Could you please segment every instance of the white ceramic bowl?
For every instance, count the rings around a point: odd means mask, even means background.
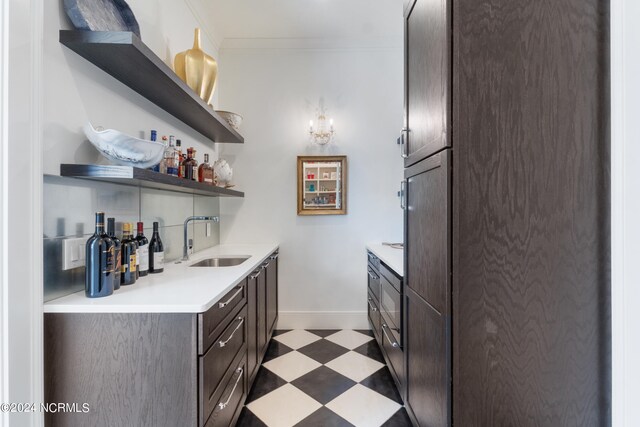
[[[96,130],[89,122],[83,128],[86,135],[89,140],[98,151],[105,157],[117,165],[126,166],[131,166],[141,168],[149,168],[156,165],[161,161],[166,146],[162,142],[144,140],[132,137],[112,129],[102,130]]]
[[[236,113],[226,111],[216,110],[216,114],[217,113],[223,117],[231,127],[237,131],[238,131],[240,126],[241,126],[243,118],[242,116]]]

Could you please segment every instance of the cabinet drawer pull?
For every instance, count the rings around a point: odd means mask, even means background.
[[[279,254],[276,253],[276,254],[270,256],[270,259],[273,260],[277,259],[279,255]]]
[[[245,368],[241,367],[236,370],[237,374],[238,372],[238,377],[231,392],[228,397],[226,401],[218,404],[218,406],[220,410],[224,410],[229,404],[232,397],[235,392],[235,391],[243,376],[244,369]]]
[[[377,308],[373,305],[371,301],[372,301],[372,298],[369,297],[367,303],[368,301],[368,304],[371,309],[371,311],[376,312],[377,310]]]
[[[368,274],[371,279],[373,280],[377,280],[380,278],[371,271],[373,270],[368,270]]]
[[[242,291],[244,287],[240,287],[226,302],[220,303],[219,304],[219,308],[223,308],[230,304]]]
[[[269,268],[268,267],[270,263],[268,262],[266,262],[262,264],[261,267],[263,269]]]
[[[390,339],[386,331],[387,328],[388,330],[388,326],[386,324],[382,324],[382,330],[385,337],[391,346],[395,348],[399,348],[400,347],[398,343]]]
[[[255,273],[251,275],[250,278],[252,280],[256,279],[260,274],[261,272],[261,270],[257,270],[253,272]]]
[[[226,345],[233,337],[238,330],[243,324],[245,319],[242,317],[238,317],[237,320],[241,320],[240,321],[229,337],[224,341],[219,341],[219,345],[221,348],[226,346]]]

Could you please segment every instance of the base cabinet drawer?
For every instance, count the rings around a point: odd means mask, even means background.
[[[199,354],[204,354],[213,342],[221,333],[228,323],[226,320],[237,307],[241,307],[246,304],[247,298],[247,279],[245,278],[236,286],[223,297],[212,307],[207,312],[198,314],[198,348]]]
[[[205,427],[229,427],[235,425],[243,406],[244,401],[248,393],[247,386],[248,381],[247,376],[247,368],[246,357],[243,357],[240,362],[236,365],[232,375],[227,383],[208,420]]]
[[[223,382],[225,375],[232,367],[233,362],[241,352],[246,360],[247,336],[247,308],[246,304],[239,312],[219,337],[210,348],[205,355],[200,358],[199,363],[200,380],[199,385],[200,405],[199,412],[202,423],[212,412],[222,393],[224,386]]]
[[[371,292],[368,292],[367,303],[367,307],[369,320],[373,331],[375,336],[378,338],[381,332],[380,329],[381,322],[380,319],[380,315],[379,306],[377,301]]]
[[[381,324],[380,328],[381,332],[381,347],[384,354],[386,354],[390,371],[395,381],[401,396],[404,396],[405,380],[405,367],[404,352],[399,339],[399,331],[392,324],[384,313],[381,313]]]

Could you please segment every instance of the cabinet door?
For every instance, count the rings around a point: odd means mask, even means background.
[[[440,313],[423,300],[409,288],[406,292],[406,340],[404,349],[406,357],[406,402],[410,414],[418,426],[445,427],[450,425],[450,372],[451,368],[450,357],[449,318]]]
[[[267,337],[271,336],[276,323],[278,306],[278,254],[274,253],[270,258],[268,266],[266,270],[267,276],[267,291],[266,300],[267,322]]]
[[[406,251],[405,284],[424,299],[440,313],[449,315],[450,299],[450,273],[451,269],[450,256],[451,241],[450,236],[450,150],[445,150],[413,166],[405,171],[406,185],[405,233]]]
[[[450,145],[448,139],[450,92],[450,13],[449,0],[416,0],[409,3],[405,13],[405,129],[402,136],[405,168]]]
[[[266,307],[266,270],[261,268],[257,280],[257,332],[258,360],[261,359],[266,351],[267,343],[267,321],[266,314],[267,316]]]
[[[257,297],[257,271],[254,271],[249,277],[247,283],[247,305],[248,309],[247,318],[248,329],[247,338],[247,371],[250,384],[257,372],[258,362],[258,346],[257,341],[258,321],[257,312],[258,308]]]

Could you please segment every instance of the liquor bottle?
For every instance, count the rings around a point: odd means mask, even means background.
[[[158,222],[153,222],[153,233],[149,248],[150,257],[149,261],[149,269],[151,273],[159,273],[163,272],[164,266],[164,250],[162,242],[159,234],[158,227]]]
[[[138,270],[141,277],[148,275],[149,271],[149,243],[148,239],[144,235],[143,222],[137,222],[137,233],[136,240],[139,246],[138,252],[139,260],[139,268]]]
[[[162,142],[165,146],[165,150],[164,151],[162,160],[160,161],[159,168],[159,172],[165,174],[167,174],[167,159],[169,147],[168,142],[168,137],[166,136],[162,136]]]
[[[175,138],[172,134],[169,137],[169,146],[164,155],[167,167],[166,174],[178,177],[178,169],[180,165],[177,162],[177,153],[175,143]]]
[[[212,167],[209,163],[209,155],[205,153],[204,156],[204,162],[199,166],[198,171],[198,175],[199,181],[212,185],[214,185],[214,172]]]
[[[121,242],[117,237],[115,233],[115,218],[108,218],[107,223],[107,233],[113,242],[114,246],[114,272],[115,272],[113,281],[114,285],[114,290],[120,289],[121,275],[120,276],[122,260],[121,257]]]
[[[182,165],[184,168],[184,178],[189,180],[193,180],[197,181],[198,169],[198,164],[194,157],[195,157],[195,148],[191,147],[187,149],[187,158],[183,161]]]
[[[121,285],[130,285],[136,283],[136,258],[137,244],[133,237],[130,223],[123,223],[123,234],[121,244],[122,263],[121,266]]]
[[[96,212],[96,223],[94,235],[90,237],[86,243],[85,293],[86,297],[93,298],[108,296],[112,294],[114,289],[113,277],[114,275],[114,246],[113,241],[105,234],[104,220],[105,212]]]
[[[154,142],[157,141],[157,131],[155,130],[151,130],[150,133],[150,140]],[[157,164],[150,168],[150,169],[155,172],[159,172],[160,170],[160,163]]]
[[[182,151],[181,144],[181,140],[177,138],[176,143],[176,149],[177,157],[176,157],[178,168],[178,177],[183,178],[184,176],[184,170],[182,166],[182,163],[184,159],[184,155]]]

